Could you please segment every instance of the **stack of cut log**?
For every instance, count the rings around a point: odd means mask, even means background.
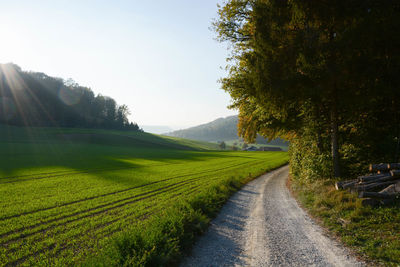
[[[376,206],[381,205],[390,204],[396,201],[400,201],[400,163],[382,163],[380,164],[371,164],[369,168],[370,174],[363,176],[359,176],[357,179],[344,181],[336,182],[335,186],[337,190],[346,189],[358,194],[359,198],[363,198],[362,203],[364,205]]]

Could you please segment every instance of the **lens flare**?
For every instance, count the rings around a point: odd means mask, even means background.
[[[36,118],[35,114],[30,114],[24,105],[26,105],[26,99],[30,99],[37,105],[39,110],[44,113],[50,122],[56,125],[51,115],[43,104],[37,95],[27,85],[24,80],[20,75],[21,69],[15,64],[10,63],[8,64],[1,64],[0,67],[3,74],[0,78],[0,81],[8,84],[9,89],[7,94],[4,94],[4,92],[0,91],[1,98],[7,98],[7,100],[3,99],[1,103],[2,105],[0,112],[5,116],[5,118],[19,117],[22,123],[26,126],[35,124],[35,121],[40,120],[39,118]]]

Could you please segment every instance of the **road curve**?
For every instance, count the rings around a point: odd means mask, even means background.
[[[350,253],[339,244],[325,235],[322,229],[311,220],[292,197],[286,186],[288,174],[288,167],[286,166],[261,176],[246,185],[232,197],[222,209],[217,218],[213,220],[207,233],[199,239],[192,251],[192,255],[184,259],[181,266],[310,266],[361,266],[365,265],[352,257]]]

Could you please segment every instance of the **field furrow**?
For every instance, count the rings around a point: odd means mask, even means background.
[[[11,144],[14,159],[9,166],[0,164],[0,243],[0,266],[33,265],[73,265],[81,263],[84,259],[100,250],[114,236],[131,230],[175,203],[188,200],[200,193],[206,191],[231,177],[246,177],[253,173],[261,173],[270,167],[279,165],[286,161],[286,153],[215,152],[181,151],[176,150],[115,147],[88,145],[77,145],[54,147],[50,145]],[[62,154],[50,154],[50,150],[55,151]],[[29,153],[23,154],[25,148]]]
[[[166,182],[175,179],[193,176],[209,173],[215,172],[222,171],[232,168],[236,168],[240,166],[248,164],[247,162],[244,163],[236,164],[216,169],[209,169],[204,171],[175,176],[162,179],[132,187],[126,188],[116,191],[109,192],[107,193],[85,198],[80,199],[60,204],[56,205],[29,211],[8,216],[4,216],[0,217],[0,223],[9,219],[32,214],[39,212],[47,211],[53,209],[57,209],[58,213],[60,210],[60,208],[71,205],[78,204],[85,201],[94,200],[99,198],[103,198],[109,196],[122,193],[149,186]]]
[[[53,242],[44,246],[40,246],[34,245],[45,241],[44,238],[49,239],[50,236],[57,236],[58,244],[64,242],[61,247],[57,246],[57,252],[64,250],[72,246],[71,242],[65,242],[73,239],[76,244],[85,244],[85,248],[89,248],[90,244],[89,240],[95,241],[95,244],[100,237],[100,236],[107,237],[121,230],[122,225],[131,225],[137,221],[148,217],[148,216],[157,212],[157,210],[161,210],[166,201],[159,198],[155,203],[158,203],[151,207],[145,207],[138,216],[136,210],[135,214],[131,212],[122,216],[116,217],[116,214],[108,214],[109,216],[98,220],[94,220],[75,223],[67,228],[54,228],[41,232],[43,238],[26,239],[29,236],[24,236],[24,243],[20,246],[12,246],[12,248],[7,251],[8,254],[12,254],[24,248],[22,246],[29,246],[30,248],[29,253],[26,255],[19,253],[17,258],[14,262],[22,263],[29,258],[50,251],[54,251],[56,247]],[[179,186],[182,190],[177,193],[169,195],[167,202],[168,202],[175,198],[187,193],[187,190],[198,188],[200,185],[182,188],[182,186],[188,183],[184,183]],[[78,233],[71,234],[73,229],[80,229]],[[96,236],[98,239],[89,238],[89,234],[92,236]],[[174,188],[166,191],[177,192]],[[107,226],[111,226],[106,230],[103,228]],[[108,222],[107,218],[113,218]],[[70,221],[66,223],[71,223],[74,221]],[[49,230],[53,230],[56,229],[50,233]],[[88,222],[90,223],[88,228]],[[69,232],[66,235],[65,232]]]

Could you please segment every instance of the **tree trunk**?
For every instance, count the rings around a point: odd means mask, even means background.
[[[339,156],[338,134],[338,117],[336,104],[336,100],[335,98],[333,103],[331,113],[331,147],[333,166],[333,173],[334,177],[340,177]]]
[[[385,171],[383,172],[387,171],[386,172],[390,170],[390,168],[389,164],[385,163],[382,163],[378,164],[370,164],[369,169],[370,172]]]
[[[368,192],[360,192],[359,194],[359,198],[374,198],[387,199],[396,198],[397,196],[397,194],[396,193],[390,194],[386,193]]]
[[[337,77],[337,73],[335,61],[336,59],[335,53],[333,50],[330,55],[330,60],[329,67],[332,79],[332,83],[331,100],[332,98],[331,107],[331,148],[333,168],[333,177],[340,177],[339,156],[338,132],[338,90],[336,81]],[[329,38],[332,45],[336,35],[332,24],[329,34]]]
[[[317,147],[320,153],[322,154],[323,152],[322,130],[319,122],[320,118],[320,108],[318,105],[315,109],[315,121],[317,121],[317,127],[316,131],[317,137]]]

